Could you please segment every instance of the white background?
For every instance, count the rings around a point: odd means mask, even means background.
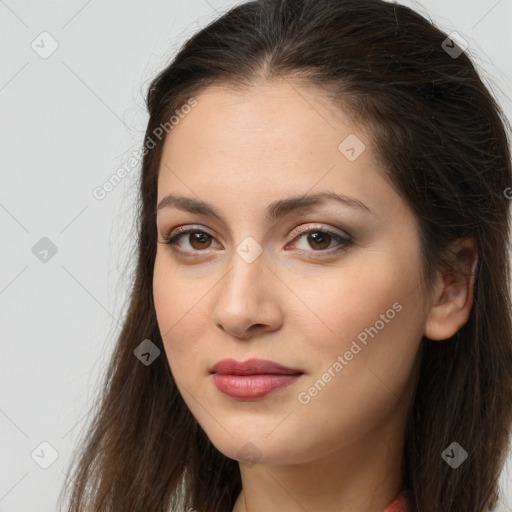
[[[170,59],[183,41],[234,2],[223,0],[176,0],[146,2],[133,0],[76,0],[43,2],[12,0],[0,1],[0,156],[1,160],[0,219],[1,224],[0,307],[1,342],[0,371],[0,512],[55,512],[57,499],[71,456],[108,359],[126,307],[127,276],[133,265],[135,178],[138,167],[102,201],[93,198],[92,189],[103,184],[141,145],[147,119],[143,99],[149,81]],[[424,0],[422,9],[415,1],[406,4],[429,14],[446,33],[456,30],[471,44],[468,51],[482,71],[493,83],[493,91],[512,120],[512,66],[512,0],[490,0],[468,1]],[[43,30],[49,32],[60,46],[48,59],[42,59],[30,46]],[[45,440],[58,451],[58,459],[46,470],[33,461],[31,453]],[[58,252],[44,264],[32,253],[32,248],[42,237],[50,238]],[[500,505],[499,512],[512,510],[511,467],[502,475],[507,505]],[[43,447],[46,458],[51,450]]]

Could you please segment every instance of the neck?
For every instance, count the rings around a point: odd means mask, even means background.
[[[256,464],[239,462],[242,484],[242,488],[232,512],[278,512],[284,510],[288,512],[303,512],[308,509],[317,512],[382,512],[401,490],[402,477],[403,432],[405,424],[405,410],[398,414],[396,409],[384,422],[355,441],[316,459],[292,464],[274,464],[270,463]]]

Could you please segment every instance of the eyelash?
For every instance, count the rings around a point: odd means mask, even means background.
[[[313,233],[319,233],[329,235],[341,244],[337,247],[328,249],[313,250],[309,251],[298,249],[302,252],[327,253],[326,255],[330,255],[341,252],[354,244],[353,240],[349,237],[345,237],[327,229],[312,228],[310,229],[299,233],[292,241],[298,240],[304,236]],[[174,253],[181,257],[190,258],[196,258],[201,257],[199,253],[204,252],[203,250],[185,251],[182,249],[177,249],[175,245],[176,241],[182,236],[193,233],[198,234],[196,233],[204,234],[214,239],[212,235],[205,231],[191,227],[189,228],[179,228],[179,232],[175,233],[163,238],[164,242],[159,242],[169,246]]]

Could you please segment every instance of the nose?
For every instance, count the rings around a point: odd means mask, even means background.
[[[283,322],[282,294],[286,289],[269,265],[263,251],[254,261],[246,260],[235,251],[228,270],[220,284],[212,313],[212,319],[216,327],[238,339],[247,340],[258,334],[269,332],[279,329]]]

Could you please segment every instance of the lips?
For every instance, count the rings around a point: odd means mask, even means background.
[[[211,373],[230,375],[260,375],[264,374],[283,375],[299,375],[305,373],[300,370],[287,367],[272,361],[257,359],[250,359],[245,361],[239,362],[233,359],[225,359],[217,362],[210,370]]]
[[[215,386],[225,395],[231,398],[245,401],[261,399],[271,393],[290,385],[304,373],[300,370],[290,368],[271,361],[256,359],[239,362],[233,359],[225,359],[216,363],[210,370]]]

